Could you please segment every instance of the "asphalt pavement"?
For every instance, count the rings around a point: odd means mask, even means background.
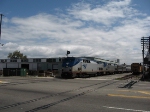
[[[141,81],[136,78],[132,78],[125,80],[116,80],[116,79],[130,74],[117,74],[113,75],[109,75],[86,78],[65,79],[50,77],[0,77],[0,112],[37,112],[35,111],[44,112],[135,112],[150,112],[150,82],[146,81]]]

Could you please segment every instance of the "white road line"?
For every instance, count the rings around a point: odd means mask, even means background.
[[[111,79],[98,79],[86,78],[76,78],[74,79],[83,80],[113,80]]]
[[[0,81],[0,83],[8,83],[10,82]]]
[[[102,107],[111,109],[124,110],[128,111],[141,112],[150,112],[150,111],[140,110],[130,109],[122,108],[114,107],[104,106]]]

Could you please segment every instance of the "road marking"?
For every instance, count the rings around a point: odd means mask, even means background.
[[[147,85],[145,84],[137,84],[140,85]]]
[[[129,90],[117,90],[119,91],[132,92],[138,93],[136,92],[141,93],[145,94],[150,95],[150,91],[141,91]]]
[[[122,95],[112,94],[108,94],[108,96],[119,97],[132,98],[137,98],[146,99],[150,99],[150,97],[137,96],[130,96]]]
[[[150,95],[150,92],[144,91],[139,91],[137,92],[145,94]]]
[[[93,79],[95,78],[91,79],[93,78],[89,79],[90,80],[113,80],[111,79]]]
[[[146,87],[142,86],[143,87],[139,86],[136,86],[132,85],[135,87],[146,88],[150,89],[150,87]]]
[[[0,82],[1,83],[7,83],[9,82],[1,81]]]
[[[112,107],[106,106],[102,106],[105,108],[113,109],[122,110],[130,111],[141,112],[150,112],[150,111],[140,110],[130,109],[124,108]]]
[[[113,80],[111,79],[101,79],[89,78],[76,78],[74,79],[83,80]]]

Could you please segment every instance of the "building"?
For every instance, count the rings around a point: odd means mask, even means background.
[[[12,70],[25,69],[29,71],[29,75],[33,74],[33,72],[37,72],[36,73],[40,71],[53,71],[57,73],[61,74],[61,68],[63,57],[59,58],[61,57],[57,58],[35,58],[19,59],[0,59],[0,69],[1,71],[8,70],[6,71],[10,70],[8,71]]]

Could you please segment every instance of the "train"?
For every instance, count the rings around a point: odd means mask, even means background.
[[[120,65],[118,64],[116,69],[115,71],[116,75],[118,72],[118,74],[123,73],[130,73],[131,71],[131,65],[126,65],[125,63]]]
[[[119,65],[115,63],[102,60],[104,61],[98,61],[93,59],[81,57],[68,57],[64,59],[63,58],[62,66],[62,70],[61,77],[63,78],[68,77],[73,78],[77,77],[92,76],[96,76],[108,74],[123,73],[128,71],[129,73],[130,69],[127,70],[126,66]]]
[[[143,72],[143,65],[142,67],[141,63],[133,63],[132,62],[131,67],[132,74],[137,75]]]

